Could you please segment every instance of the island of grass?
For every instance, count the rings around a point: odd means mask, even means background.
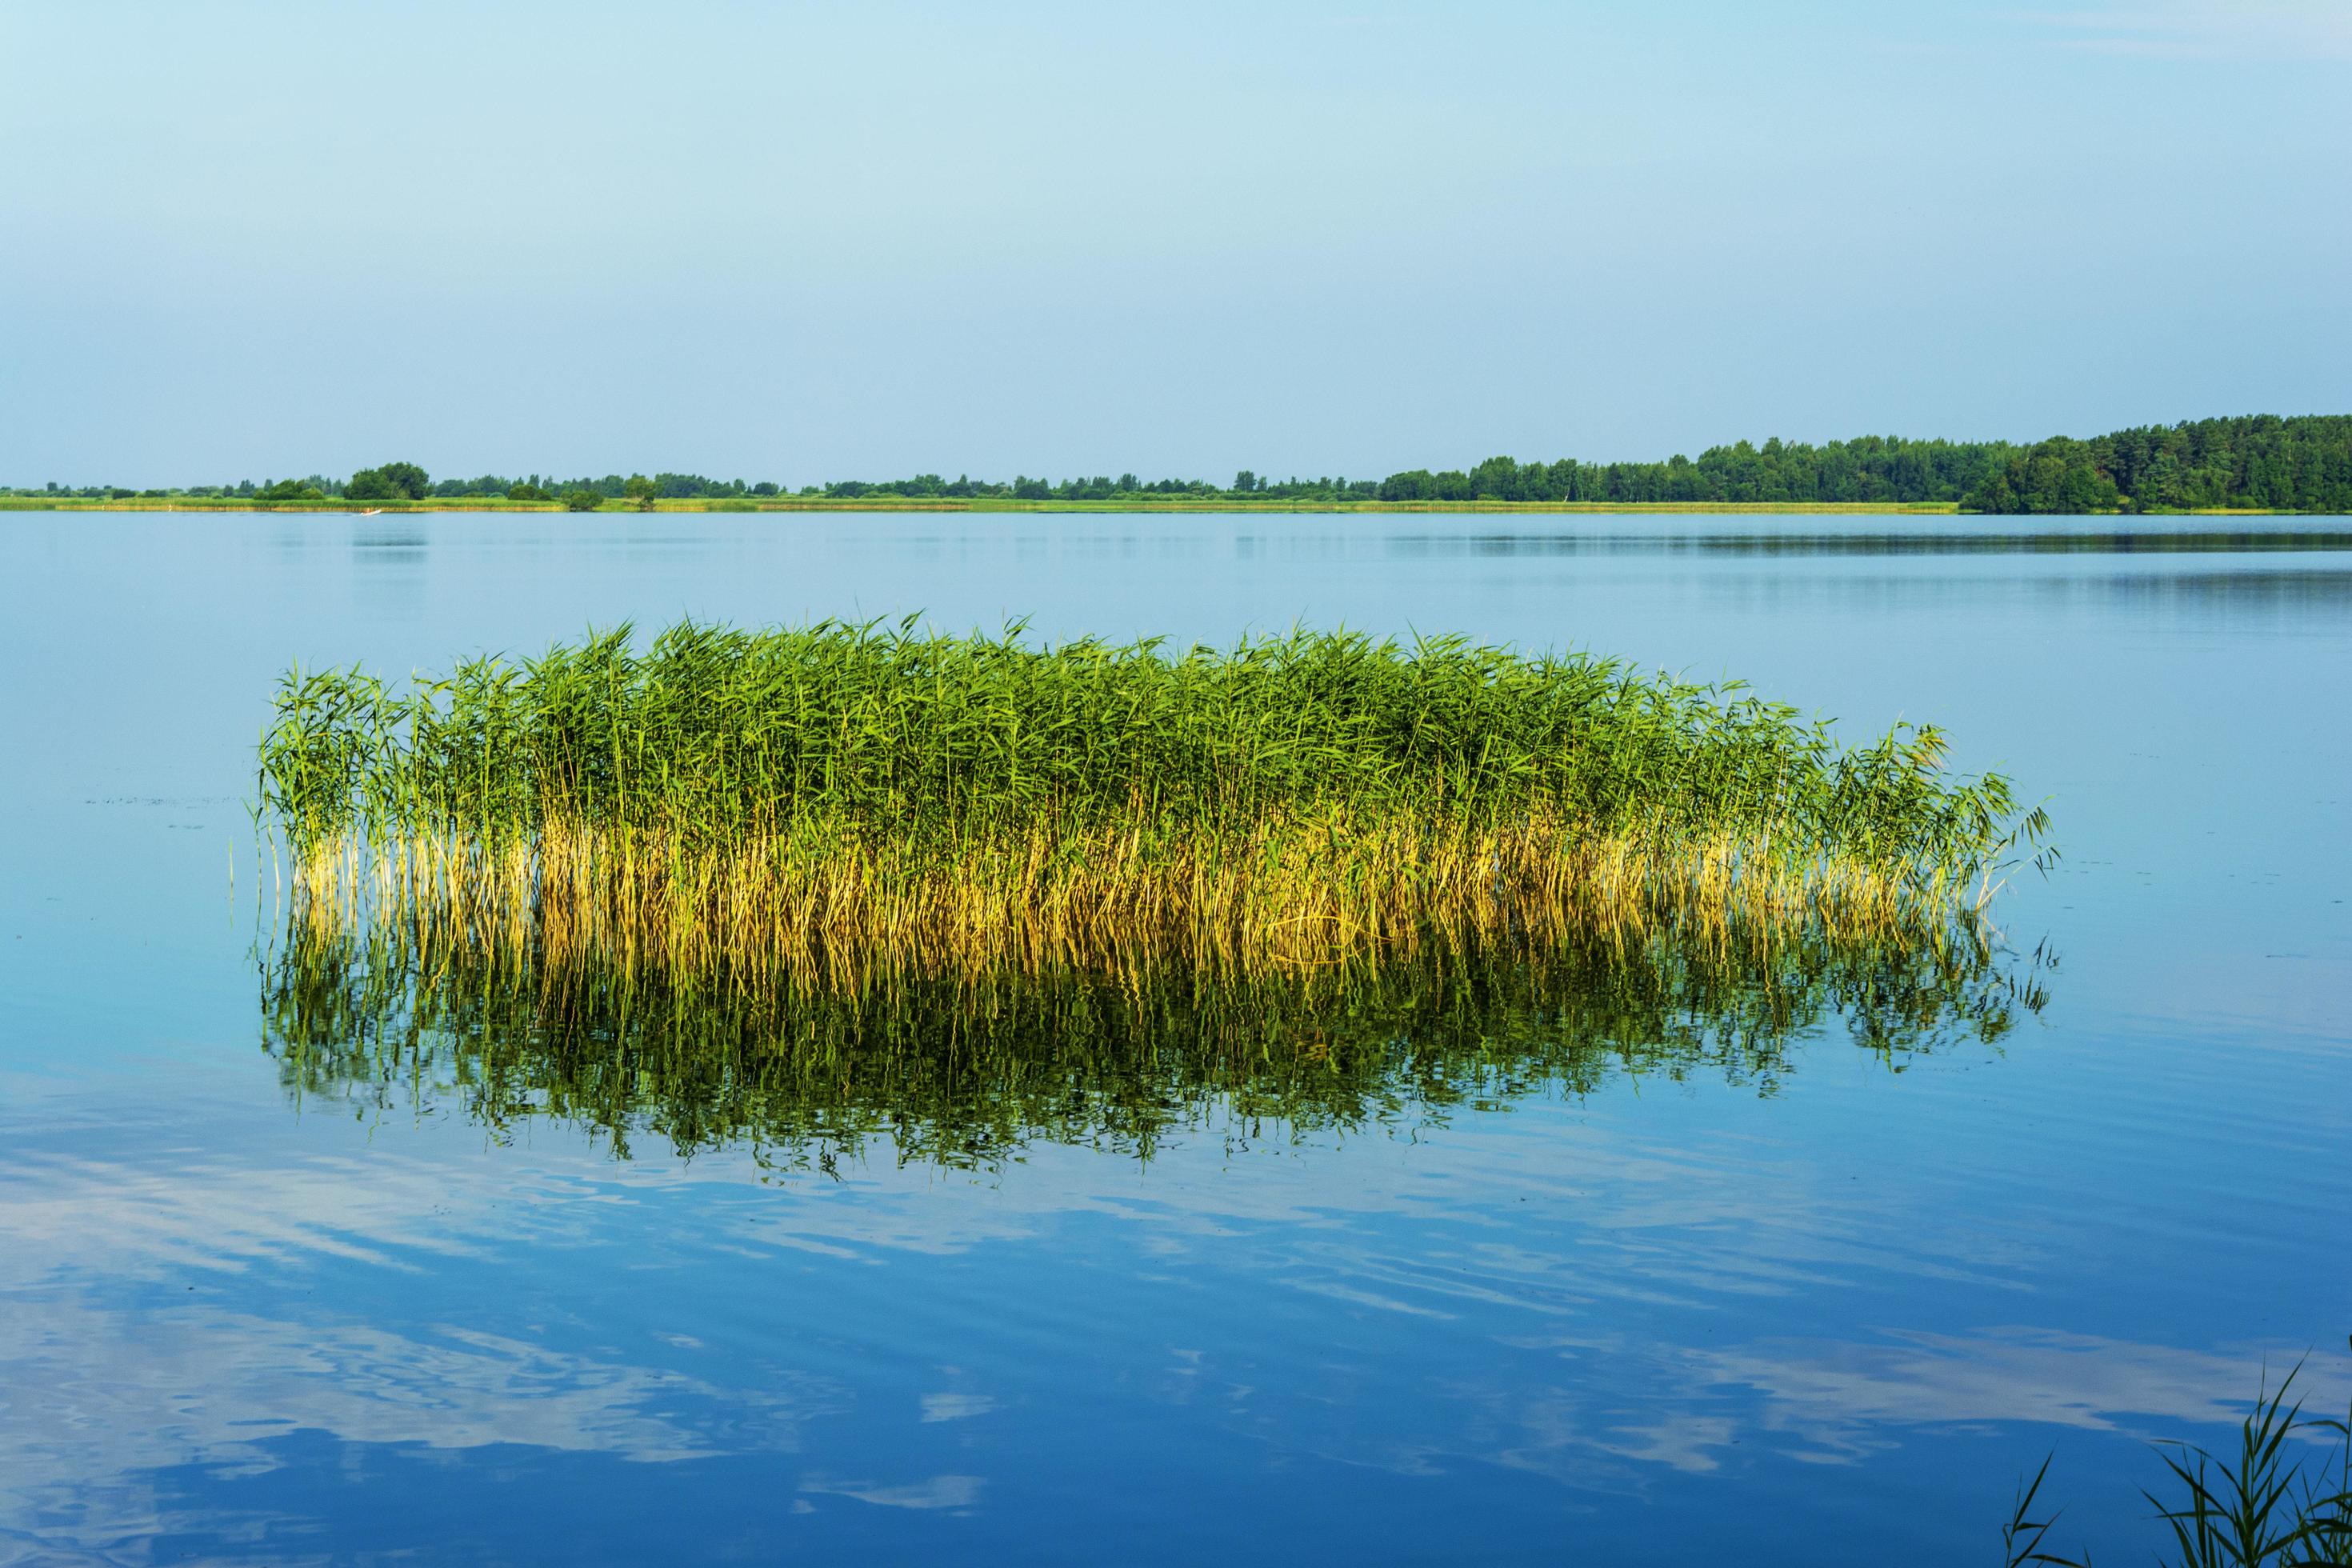
[[[1214,648],[959,635],[830,622],[762,632],[681,624],[638,649],[626,627],[517,662],[486,657],[397,686],[359,669],[286,676],[260,752],[261,805],[289,853],[298,900],[321,922],[384,924],[434,940],[598,954],[677,972],[919,970],[1162,962],[1265,971],[1418,945],[1672,926],[1721,932],[1810,927],[1865,940],[1948,931],[1980,906],[2010,849],[2045,830],[2001,775],[1950,776],[1936,729],[1902,726],[1869,744],[1840,748],[1825,726],[1735,687],[1694,686],[1591,656],[1528,656],[1443,637],[1404,646],[1353,634],[1297,632]]]

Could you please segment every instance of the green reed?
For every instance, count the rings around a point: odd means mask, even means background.
[[[2238,1430],[2235,1453],[2216,1454],[2200,1446],[2170,1439],[2155,1445],[2168,1476],[2171,1496],[2142,1491],[2169,1539],[2169,1551],[2157,1556],[2158,1568],[2352,1568],[2352,1418],[2305,1417],[2302,1400],[2291,1398],[2304,1363],[2298,1363],[2273,1390],[2266,1375]],[[2021,1486],[2002,1533],[2008,1567],[2093,1568],[2089,1552],[2072,1558],[2044,1549],[2060,1516],[2032,1517],[2053,1460],[2046,1457],[2031,1482]],[[2299,1449],[2308,1435],[2331,1445],[2315,1462]]]
[[[1299,632],[1177,652],[1156,641],[1029,646],[1017,626],[1000,637],[926,635],[909,622],[752,631],[684,623],[637,650],[626,626],[526,659],[479,658],[398,687],[362,669],[287,674],[260,747],[260,805],[291,850],[298,883],[320,908],[453,925],[493,941],[532,929],[687,963],[852,956],[920,963],[1053,962],[1159,946],[1231,960],[1312,959],[1420,934],[1642,921],[1664,909],[1884,926],[1941,919],[1987,895],[2003,855],[2047,830],[2000,774],[1953,778],[1935,728],[1900,726],[1870,744],[1840,749],[1826,725],[1734,686],[1695,685],[1589,656],[1527,656],[1443,637],[1404,645],[1351,634]]]

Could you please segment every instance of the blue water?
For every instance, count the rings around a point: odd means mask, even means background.
[[[2137,1489],[2158,1479],[2148,1438],[2220,1439],[2260,1380],[2306,1352],[2318,1402],[2352,1398],[2352,523],[2250,519],[2187,550],[2079,536],[2066,551],[1967,520],[1008,517],[331,518],[0,515],[0,1561],[834,1560],[1959,1563],[1992,1560],[2014,1483],[2051,1452],[2063,1542],[2121,1562],[2157,1540]],[[1708,679],[1734,676],[1864,733],[1904,715],[1946,725],[1962,767],[2001,766],[2053,812],[2065,858],[2001,894],[1999,924],[2049,999],[2000,1038],[1889,1058],[1818,1028],[1769,1078],[1617,1072],[1583,1095],[1538,1084],[1452,1110],[1268,1135],[1210,1103],[1154,1152],[1049,1137],[964,1167],[896,1158],[887,1137],[824,1171],[734,1140],[693,1153],[525,1110],[493,1125],[430,1083],[349,1095],[290,1091],[265,1040],[256,948],[272,924],[247,812],[254,739],[289,662],[435,669],[472,650],[530,651],[590,626],[916,613],[940,626],[1218,640],[1299,622],[1597,650]]]

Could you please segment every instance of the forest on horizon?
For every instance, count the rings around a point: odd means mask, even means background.
[[[1002,499],[1040,502],[1171,499],[1238,501],[1870,504],[1946,503],[1985,513],[2162,512],[2221,507],[2352,514],[2352,416],[2248,416],[2136,427],[2083,439],[2059,437],[2031,444],[1870,437],[1822,444],[1746,440],[1656,462],[1525,461],[1496,456],[1465,470],[1407,469],[1379,479],[1276,479],[1244,469],[1226,487],[1198,479],[1140,479],[1134,473],[1051,480],[1021,475],[1007,482],[925,474],[897,480],[844,480],[788,491],[772,481],[718,480],[690,473],[571,478],[486,476],[435,480],[415,463],[391,462],[337,481],[321,476],[152,491],[100,486],[0,489],[0,495],[93,500],[140,498],[398,502],[474,497],[564,503],[582,510],[619,499],[651,508],[660,499]]]

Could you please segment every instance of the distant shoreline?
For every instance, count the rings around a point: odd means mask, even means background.
[[[1959,502],[1839,502],[1374,500],[1162,499],[1123,500],[1025,500],[1010,498],[793,497],[764,498],[691,498],[657,500],[649,510],[655,513],[1150,513],[1260,515],[1290,513],[1596,514],[1961,515]],[[608,500],[593,513],[570,513],[561,501],[515,501],[501,498],[438,498],[412,501],[295,500],[270,502],[246,498],[88,498],[0,497],[0,511],[269,513],[404,514],[446,512],[587,515],[639,513],[645,510],[629,500]],[[2267,508],[2201,508],[2179,510],[2168,515],[2222,516],[2292,516],[2304,512]],[[2053,515],[2140,515],[2114,511]]]

